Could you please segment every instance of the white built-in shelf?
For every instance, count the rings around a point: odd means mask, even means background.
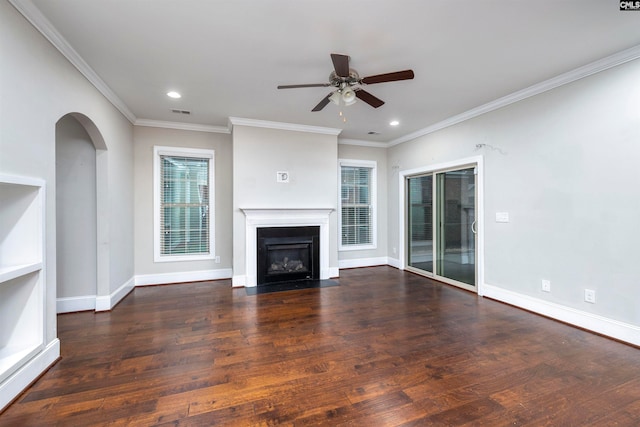
[[[14,375],[19,375],[19,370],[44,349],[45,313],[44,297],[45,293],[44,280],[44,212],[45,200],[44,181],[36,178],[0,175],[0,244],[0,390],[14,389],[5,385],[10,383]],[[16,396],[9,396],[3,402],[11,399]]]
[[[42,262],[35,262],[35,263],[15,265],[13,266],[0,266],[0,284],[25,275],[38,271],[42,269]]]
[[[0,349],[0,384],[18,369],[25,363],[40,351],[44,347],[40,344],[28,344],[21,346],[8,346]]]

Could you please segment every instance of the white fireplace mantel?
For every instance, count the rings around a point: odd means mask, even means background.
[[[314,226],[320,226],[320,280],[330,279],[329,256],[329,218],[334,209],[330,208],[280,208],[276,209],[246,208],[240,208],[245,215],[246,233],[245,253],[246,267],[246,273],[245,286],[251,287],[257,285],[257,229],[264,227],[281,227]]]

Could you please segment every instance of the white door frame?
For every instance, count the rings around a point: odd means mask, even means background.
[[[483,156],[475,156],[448,162],[431,165],[405,170],[399,172],[399,264],[400,270],[405,270],[407,266],[406,253],[407,238],[406,219],[407,214],[406,209],[407,194],[405,188],[406,178],[417,175],[440,172],[445,170],[456,169],[467,167],[476,167],[476,186],[477,190],[476,199],[477,211],[476,209],[477,245],[476,261],[477,266],[476,290],[479,296],[483,296],[484,272],[484,174]]]

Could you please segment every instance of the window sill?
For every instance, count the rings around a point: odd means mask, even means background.
[[[215,260],[215,255],[211,254],[201,255],[190,255],[181,255],[161,256],[157,255],[153,258],[155,263],[170,262],[195,261],[211,261]]]
[[[340,246],[338,250],[340,251],[338,252],[360,251],[367,250],[372,250],[377,249],[377,245],[372,244],[370,245],[362,245],[344,246]]]

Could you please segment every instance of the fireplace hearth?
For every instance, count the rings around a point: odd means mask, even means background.
[[[320,226],[301,226],[297,227],[257,227],[257,285],[260,286],[304,280],[318,280],[320,276],[319,260],[320,250]]]

